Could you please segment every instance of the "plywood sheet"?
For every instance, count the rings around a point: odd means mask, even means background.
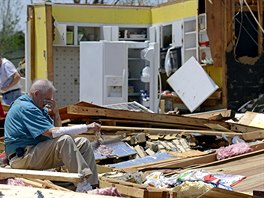
[[[167,81],[183,102],[188,108],[192,113],[195,109],[196,109],[213,93],[218,89],[218,87],[215,83],[196,60],[193,56],[188,61],[181,66]]]
[[[248,177],[241,182],[234,186],[234,191],[241,192],[249,194],[252,194],[253,190],[263,190],[264,188],[264,153],[259,153],[258,155],[254,155],[246,157],[220,164],[208,166],[209,167],[203,167],[203,169],[213,172],[219,172],[227,174],[236,174],[245,176]]]
[[[262,113],[250,112],[246,112],[242,118],[240,119],[238,123],[241,124],[242,124],[246,125],[260,128],[264,128],[264,114]]]

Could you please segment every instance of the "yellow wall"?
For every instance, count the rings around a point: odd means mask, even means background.
[[[203,68],[219,87],[220,88],[222,88],[222,69],[223,69],[222,67],[218,67],[213,65],[207,65],[209,66],[204,66]]]
[[[46,60],[47,44],[46,25],[46,10],[44,5],[39,5],[41,6],[36,6],[34,7],[35,11],[35,56],[35,78],[47,78],[47,58]]]
[[[100,6],[96,7],[89,6],[69,5],[57,5],[52,6],[52,14],[56,21],[61,22],[89,23],[104,24],[129,24],[150,25],[151,23],[151,9],[147,7],[143,8],[115,7]]]
[[[170,4],[152,8],[148,7],[143,7],[137,8],[133,7],[95,6],[57,4],[52,4],[52,14],[56,21],[60,23],[78,23],[111,24],[119,25],[120,24],[148,25],[164,23],[183,18],[194,16],[196,16],[198,12],[198,0],[188,0],[180,3]],[[44,56],[47,47],[46,38],[46,26],[45,6],[35,6],[36,44],[36,78],[47,78],[47,62]],[[207,72],[218,85],[220,87],[222,87],[222,68],[219,67],[208,66],[204,68]]]
[[[197,10],[198,8],[198,1],[196,0],[190,0],[183,2],[179,3],[171,4],[164,6],[156,7],[152,8],[152,24],[157,24],[171,21],[176,20],[182,18],[190,17],[192,16],[196,16],[198,12]]]

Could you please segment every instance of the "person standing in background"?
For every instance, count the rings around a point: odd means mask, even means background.
[[[2,58],[0,54],[0,89],[2,96],[2,103],[8,105],[9,105],[20,96],[21,96],[21,85],[20,81],[21,77],[16,68],[12,62],[5,58]]]

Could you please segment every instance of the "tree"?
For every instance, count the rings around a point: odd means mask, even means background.
[[[113,3],[116,5],[117,4],[134,5],[138,5],[141,6],[146,5],[144,6],[148,5],[152,5],[154,3],[151,3],[151,0],[117,0]]]
[[[5,54],[11,51],[14,51],[23,47],[24,49],[24,33],[20,31],[19,33],[18,29],[19,31],[19,23],[20,19],[19,15],[21,12],[22,5],[21,5],[20,1],[16,0],[1,0],[0,3],[0,53]]]
[[[93,4],[99,4],[97,3],[104,4],[104,0],[99,0],[101,1],[97,0],[93,0]]]

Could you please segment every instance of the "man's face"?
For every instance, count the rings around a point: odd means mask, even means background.
[[[50,101],[53,101],[53,91],[51,88],[49,91],[44,94],[40,93],[39,94],[37,97],[38,102],[37,103],[40,108],[44,108],[45,106],[46,105],[50,103]]]

